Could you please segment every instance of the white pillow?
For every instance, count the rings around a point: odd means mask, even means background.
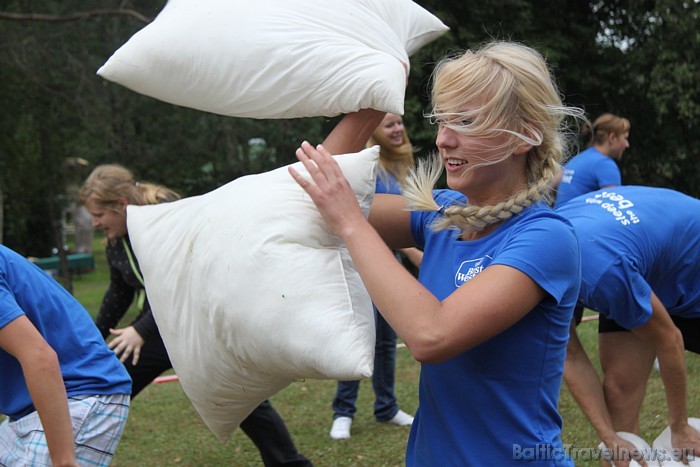
[[[675,451],[672,446],[671,437],[671,432],[670,427],[667,426],[657,437],[654,441],[652,447],[657,456],[662,457],[662,462],[659,463],[664,467],[678,466],[679,467],[700,467],[700,453],[695,453],[695,458],[687,464],[683,464],[680,460],[675,460],[680,453]],[[688,424],[697,431],[700,431],[700,418],[688,418]]]
[[[225,441],[254,407],[299,378],[349,380],[371,377],[373,367],[375,331],[371,301],[342,241],[329,233],[315,205],[289,174],[286,166],[269,172],[240,178],[208,194],[159,205],[127,207],[128,230],[145,282],[146,291],[159,329],[181,385],[202,419],[221,441]],[[336,156],[366,215],[374,195],[378,146],[355,154]],[[299,162],[298,171],[307,173]]]
[[[653,467],[658,465],[658,463],[649,458],[651,454],[652,450],[651,448],[645,440],[636,434],[628,432],[617,432],[617,435],[629,442],[644,455],[647,460],[648,467]],[[631,460],[629,464],[632,467],[640,467],[640,464],[636,460]],[[598,449],[602,451],[607,449],[602,441],[598,446]],[[608,452],[604,458],[602,459],[607,460],[612,453]],[[614,462],[611,467],[615,467]]]
[[[135,91],[169,103],[229,116],[256,118],[288,118],[335,115],[370,108],[402,115],[407,73],[402,64],[410,65],[407,57],[424,45],[445,33],[448,29],[438,18],[410,0],[170,0],[155,20],[138,32],[111,57],[97,72],[102,77]]]

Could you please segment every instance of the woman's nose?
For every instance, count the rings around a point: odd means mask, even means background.
[[[437,147],[448,147],[454,145],[454,131],[449,128],[450,127],[444,126],[440,126],[438,130],[436,141]]]

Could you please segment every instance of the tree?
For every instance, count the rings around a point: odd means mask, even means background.
[[[697,0],[689,1],[662,0],[638,2],[618,0],[614,2],[601,2],[597,14],[602,24],[608,25],[602,46],[623,49],[624,65],[619,68],[617,103],[624,115],[630,115],[633,126],[631,134],[632,146],[623,175],[628,182],[673,188],[696,197],[700,196],[700,134],[697,121],[700,116],[700,64],[697,58],[700,54],[700,37],[697,33],[697,25],[700,18],[700,4]]]
[[[291,162],[301,138],[320,142],[337,119],[257,120],[225,117],[166,104],[106,81],[94,74],[107,58],[160,11],[166,0],[126,0],[116,12],[97,0],[37,0],[30,2],[7,0],[0,15],[0,184],[4,205],[3,241],[24,254],[43,255],[58,245],[55,230],[62,211],[65,178],[60,169],[64,158],[78,156],[93,164],[121,162],[141,179],[166,184],[187,196],[203,193],[240,176],[269,169]],[[452,28],[448,34],[418,51],[411,59],[411,69],[404,116],[412,139],[422,156],[434,150],[435,130],[424,117],[430,111],[429,80],[436,61],[442,56],[493,39],[516,40],[535,47],[544,54],[553,70],[566,104],[584,107],[591,119],[607,110],[632,119],[631,146],[621,164],[623,182],[671,187],[698,197],[700,193],[700,135],[696,124],[700,106],[699,77],[700,36],[697,32],[699,0],[598,0],[587,2],[572,0],[501,0],[496,2],[416,0]],[[263,139],[265,144],[248,144]]]
[[[105,13],[97,2],[56,2],[45,0],[32,4],[36,11],[20,15],[0,14],[0,21],[5,18],[0,39],[0,83],[0,106],[13,112],[2,112],[0,134],[1,173],[0,184],[5,202],[4,242],[25,255],[44,256],[60,245],[59,235],[51,232],[59,225],[65,199],[59,196],[65,192],[60,167],[64,158],[78,156],[90,161],[93,167],[101,163],[120,163],[130,168],[140,179],[166,184],[186,196],[203,193],[245,174],[269,169],[290,162],[302,137],[320,140],[328,119],[260,121],[225,117],[170,105],[132,92],[97,76],[95,72],[112,53],[144,25],[142,18],[155,17],[164,1],[139,1],[139,12],[128,14]],[[262,137],[266,140],[265,150],[251,158],[248,140]],[[21,11],[21,5],[11,4],[16,10]],[[127,1],[124,8],[134,12]]]

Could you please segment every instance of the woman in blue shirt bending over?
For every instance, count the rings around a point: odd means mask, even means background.
[[[352,191],[330,154],[361,148],[361,144],[351,142],[372,130],[383,114],[369,110],[347,115],[319,148],[304,142],[296,154],[312,175],[309,181],[293,169],[289,171],[314,200],[330,229],[343,239],[376,306],[421,364],[419,406],[409,436],[406,458],[407,466],[444,465],[573,465],[560,441],[561,419],[557,409],[570,322],[580,283],[580,258],[577,240],[570,224],[550,209],[548,199],[565,150],[562,130],[566,116],[580,117],[582,111],[564,107],[543,57],[537,51],[517,43],[495,42],[440,62],[433,75],[431,119],[439,126],[436,143],[440,153],[429,162],[423,162],[409,179],[404,196],[377,193],[368,221],[363,215]],[[390,248],[420,247],[424,252],[418,281],[397,262]],[[444,168],[449,190],[432,190]]]
[[[661,377],[665,388],[674,456],[700,455],[700,433],[688,424],[687,395],[689,391],[683,349],[700,355],[700,200],[672,190],[640,186],[623,186],[582,195],[556,209],[572,223],[580,241],[582,257],[582,281],[579,300],[583,306],[600,313],[599,328],[599,351],[604,380],[602,384],[572,326],[565,374],[567,385],[607,447],[615,452],[633,449],[616,434],[621,431],[640,434],[640,411],[646,392],[646,385],[654,360],[658,358]]]

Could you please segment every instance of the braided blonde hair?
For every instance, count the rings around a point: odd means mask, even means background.
[[[437,230],[452,228],[467,231],[479,231],[488,226],[508,219],[539,200],[547,200],[551,197],[554,178],[560,170],[570,136],[565,130],[567,117],[571,116],[580,119],[584,115],[583,110],[564,106],[542,55],[530,47],[512,42],[494,41],[475,51],[467,51],[455,57],[442,59],[433,73],[432,105],[431,120],[456,132],[475,138],[507,135],[506,142],[498,149],[503,151],[503,157],[496,161],[486,161],[471,165],[470,170],[506,160],[523,143],[533,146],[526,155],[527,188],[496,204],[487,206],[453,205],[446,207],[438,206],[432,196],[432,189],[442,173],[442,161],[437,154],[427,161],[421,160],[407,179],[404,194],[413,210],[441,212],[442,216],[432,226]],[[467,105],[477,105],[465,111]]]
[[[173,201],[179,199],[180,195],[166,187],[152,183],[136,182],[131,172],[122,166],[114,164],[107,164],[96,167],[88,177],[80,189],[79,196],[80,202],[84,205],[88,200],[105,209],[116,209],[120,198],[125,197],[129,205],[145,205]]]

